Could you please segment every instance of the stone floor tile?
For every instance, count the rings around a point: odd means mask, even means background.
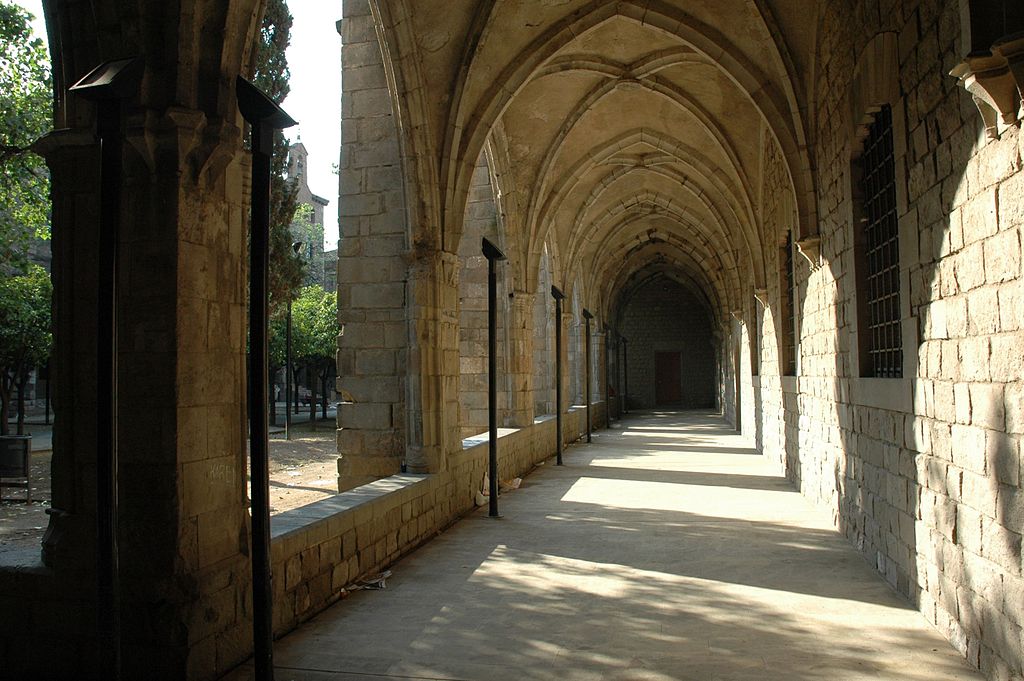
[[[543,465],[517,491],[501,496],[501,519],[488,519],[483,508],[393,567],[387,590],[354,593],[276,644],[278,679],[444,679],[454,681],[546,680],[557,681],[814,681],[981,679],[905,600],[900,599],[832,527],[828,515],[813,507],[718,417],[701,412],[673,416],[633,415],[613,430],[597,433],[592,444],[568,447],[565,466]]]

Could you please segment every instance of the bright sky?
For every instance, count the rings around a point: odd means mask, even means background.
[[[289,7],[294,19],[288,55],[291,91],[282,106],[300,124],[285,131],[293,143],[300,137],[309,152],[308,165],[310,190],[331,201],[325,210],[325,245],[328,250],[336,247],[338,236],[338,179],[332,167],[339,162],[340,138],[340,39],[334,24],[341,16],[341,1],[325,2],[321,0],[289,0]],[[45,36],[45,24],[42,18],[41,0],[14,0],[37,18],[33,23],[35,33],[41,37]]]

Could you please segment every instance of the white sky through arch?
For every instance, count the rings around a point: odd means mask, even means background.
[[[289,9],[294,18],[290,43],[287,53],[291,75],[290,81],[291,91],[282,106],[300,124],[285,132],[293,143],[301,138],[309,153],[308,166],[310,191],[331,201],[324,211],[325,227],[325,250],[337,247],[338,231],[338,179],[333,166],[339,162],[340,144],[340,106],[341,92],[340,39],[335,26],[342,13],[340,0],[325,2],[321,0],[289,0]],[[33,28],[36,35],[45,38],[46,32],[42,14],[42,0],[14,0],[34,15]]]

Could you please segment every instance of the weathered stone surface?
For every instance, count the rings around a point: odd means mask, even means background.
[[[486,235],[509,256],[499,270],[498,405],[503,423],[526,427],[509,436],[500,474],[509,477],[550,447],[551,421],[531,425],[533,415],[554,412],[553,330],[563,328],[565,403],[602,401],[606,391],[657,396],[656,353],[680,352],[681,339],[701,337],[681,355],[681,389],[696,388],[833,520],[883,577],[993,679],[1022,676],[1019,583],[1023,352],[1021,133],[1006,122],[981,121],[977,105],[948,72],[965,58],[958,4],[936,0],[773,3],[770,18],[756,2],[495,3],[471,21],[470,6],[347,0],[342,5],[343,132],[339,174],[340,247],[338,385],[349,393],[339,415],[339,483],[343,488],[397,473],[402,462],[431,475],[423,493],[351,513],[351,524],[278,538],[275,626],[286,630],[335,597],[344,582],[391,562],[467,509],[483,475],[482,455],[460,441],[486,421],[486,267],[479,240]],[[242,639],[253,610],[244,561],[250,550],[244,484],[244,292],[248,172],[231,82],[249,63],[259,3],[200,3],[180,12],[164,3],[96,3],[86,22],[77,3],[56,0],[46,6],[50,26],[76,26],[54,46],[55,70],[73,80],[93,54],[121,54],[127,47],[147,56],[144,86],[128,110],[121,234],[120,380],[126,575],[133,580],[126,612],[146,612],[159,592],[162,616],[137,629],[128,675],[159,658],[169,677],[215,678],[247,652]],[[98,189],[92,140],[93,107],[60,92],[55,133],[46,143],[54,190],[56,444],[53,506],[52,529],[46,555],[53,576],[34,575],[22,597],[40,628],[55,618],[50,586],[62,588],[59,605],[75,604],[86,584],[81,556],[93,555],[93,500]],[[873,378],[861,347],[871,332],[866,318],[860,174],[866,129],[884,103],[892,107],[895,184],[891,201],[899,238],[893,336],[901,339],[900,378]],[[91,654],[91,634],[68,619],[53,626],[55,678]],[[706,319],[660,335],[636,308],[644,287],[660,287],[670,316]],[[605,322],[629,338],[628,370],[604,355]],[[588,367],[579,315],[585,307],[596,317]],[[5,640],[0,655],[18,677],[20,644]],[[548,293],[553,283],[569,295],[558,321]],[[582,416],[573,410],[566,438],[579,434]]]

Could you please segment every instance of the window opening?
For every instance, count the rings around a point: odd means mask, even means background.
[[[861,160],[861,186],[863,209],[861,244],[863,250],[861,287],[863,319],[860,324],[862,339],[862,374],[866,376],[892,378],[902,377],[902,341],[900,299],[898,226],[896,210],[895,172],[891,107],[886,105],[878,113],[870,126]]]
[[[792,376],[796,375],[796,347],[795,330],[796,326],[795,305],[795,283],[792,233],[788,232],[784,248],[783,259],[782,324],[782,360],[783,375]]]

